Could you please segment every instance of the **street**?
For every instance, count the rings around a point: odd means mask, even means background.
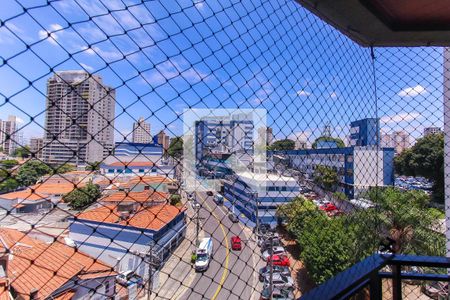
[[[211,196],[207,196],[205,192],[197,192],[197,200],[201,205],[199,214],[202,219],[202,228],[204,237],[212,236],[214,243],[214,248],[213,257],[208,270],[203,273],[196,273],[195,278],[180,299],[251,299],[259,297],[257,271],[262,265],[259,249],[254,242],[250,240],[251,235],[251,230],[239,223],[232,223],[227,216],[227,211],[225,207],[220,207],[216,205]],[[231,237],[236,235],[240,236],[243,241],[243,249],[240,251],[232,251],[230,241]]]

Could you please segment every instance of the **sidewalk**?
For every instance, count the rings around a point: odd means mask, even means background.
[[[187,289],[189,289],[195,278],[196,274],[191,263],[191,254],[195,244],[195,222],[188,221],[185,238],[166,262],[159,272],[157,287],[153,290],[151,299],[177,299],[181,297]],[[189,207],[187,211],[188,218],[192,218],[193,213]]]

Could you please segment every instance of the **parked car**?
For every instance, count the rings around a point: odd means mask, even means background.
[[[278,274],[273,274],[272,279],[273,288],[274,287],[279,288],[285,290],[294,289],[294,282],[291,276],[288,276],[277,273]],[[269,275],[264,278],[264,288],[265,288],[269,287],[270,283],[270,275]]]
[[[266,261],[268,265],[272,260],[273,265],[280,266],[285,266],[289,267],[290,266],[290,262],[288,257],[285,255],[272,255],[274,256],[269,256]]]
[[[252,230],[254,230],[254,232],[261,234],[267,234],[267,233],[272,231],[272,229],[270,225],[268,224],[260,224],[257,229],[256,227]]]
[[[190,200],[194,200],[194,194],[193,193],[189,193],[187,196],[187,199]]]
[[[129,280],[134,276],[134,272],[130,270],[126,271],[124,271],[120,273],[116,276],[116,281],[120,284],[125,286],[127,285]]]
[[[205,193],[209,196],[213,196],[214,195],[212,191],[208,191]]]
[[[281,241],[279,237],[274,237],[272,241],[272,243],[270,240],[266,239],[267,240],[262,240],[258,241],[258,245],[260,246],[261,250],[262,253],[272,246],[283,246]]]
[[[238,217],[233,213],[230,213],[229,212],[228,217],[231,221],[231,222],[236,223],[240,222],[239,221]]]
[[[319,209],[327,212],[333,211],[338,209],[337,208],[334,204],[329,202],[330,203],[326,203],[320,206]]]
[[[274,246],[272,249],[272,255],[277,255],[286,254],[285,251],[284,247],[280,246]],[[263,252],[262,256],[263,260],[267,260],[267,259],[271,254],[269,250],[270,250],[270,248]]]
[[[294,295],[292,290],[288,290],[276,288],[273,289],[272,293],[272,297],[270,297],[270,292],[268,287],[261,292],[261,295],[260,300],[267,300],[271,299],[282,300],[295,300]]]
[[[232,250],[235,250],[240,251],[242,248],[242,241],[239,236],[234,236],[232,237],[231,238],[231,242]]]
[[[273,271],[272,269],[273,274],[274,274],[278,273],[286,276],[290,276],[291,273],[289,267],[283,266],[273,266]],[[265,266],[259,270],[259,280],[262,282],[267,275],[270,275],[270,266]]]

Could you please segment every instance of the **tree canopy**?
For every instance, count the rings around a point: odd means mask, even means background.
[[[13,156],[17,157],[26,158],[30,156],[30,150],[29,146],[25,146],[23,147],[19,147],[13,152]]]
[[[174,137],[171,141],[169,146],[168,151],[169,156],[177,158],[180,158],[183,154],[183,138],[181,137]]]
[[[444,133],[434,133],[436,134],[431,134],[417,140],[416,144],[410,149],[403,151],[400,155],[395,158],[394,163],[396,172],[401,175],[414,176],[422,176],[433,181],[434,182],[433,193],[433,199],[437,202],[443,203],[444,199]]]
[[[318,144],[321,142],[333,142],[335,143],[337,148],[341,148],[345,147],[345,145],[343,141],[339,138],[337,138],[329,136],[320,136],[313,142],[312,147],[314,149],[316,149]]]
[[[29,160],[20,167],[17,174],[16,179],[22,186],[27,186],[35,184],[38,179],[44,175],[52,173],[52,169],[46,164],[38,160]]]
[[[79,188],[77,188],[72,191],[64,196],[63,199],[66,203],[68,203],[71,208],[76,209],[83,209],[90,205],[100,198],[101,194],[99,187],[90,182],[86,186]]]
[[[269,147],[270,150],[279,151],[294,150],[295,148],[295,143],[293,140],[289,139],[285,139],[276,141]]]
[[[317,165],[314,171],[313,176],[314,182],[326,190],[330,191],[334,190],[339,179],[336,171],[330,167],[321,165]]]

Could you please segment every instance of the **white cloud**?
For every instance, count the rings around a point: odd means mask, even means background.
[[[191,84],[194,84],[203,80],[209,80],[214,78],[214,75],[209,75],[202,71],[190,65],[190,63],[183,59],[176,58],[172,58],[159,64],[151,71],[147,72],[143,75],[145,84],[147,80],[147,82],[155,84],[162,84],[174,78],[182,78],[187,81]]]
[[[399,92],[398,93],[399,96],[404,97],[415,97],[419,95],[427,93],[427,91],[424,86],[418,85],[414,87],[409,87],[405,88]]]
[[[412,112],[410,113],[400,113],[396,115],[390,116],[383,116],[380,120],[380,122],[386,124],[404,122],[410,122],[414,120],[418,119],[422,117],[420,113],[416,112]]]
[[[86,47],[88,46],[82,46],[81,49],[85,53],[90,55],[94,55],[95,53],[95,51],[91,48]]]
[[[80,63],[81,66],[88,71],[93,71],[94,69],[94,68],[84,63]]]
[[[194,0],[194,5],[197,9],[201,10],[204,6],[204,0],[196,0],[195,2]]]
[[[331,92],[330,95],[331,98],[336,99],[338,96],[336,92]]]
[[[57,41],[59,37],[59,36],[63,31],[63,27],[59,24],[55,24],[57,23],[49,25],[50,29],[51,30],[40,30],[38,31],[38,35],[41,40],[45,39],[49,42],[54,45],[58,45]]]
[[[311,95],[311,93],[304,90],[300,90],[295,93],[299,96],[307,96]]]
[[[16,117],[16,122],[20,124],[23,124],[24,122],[24,120],[18,117]]]

